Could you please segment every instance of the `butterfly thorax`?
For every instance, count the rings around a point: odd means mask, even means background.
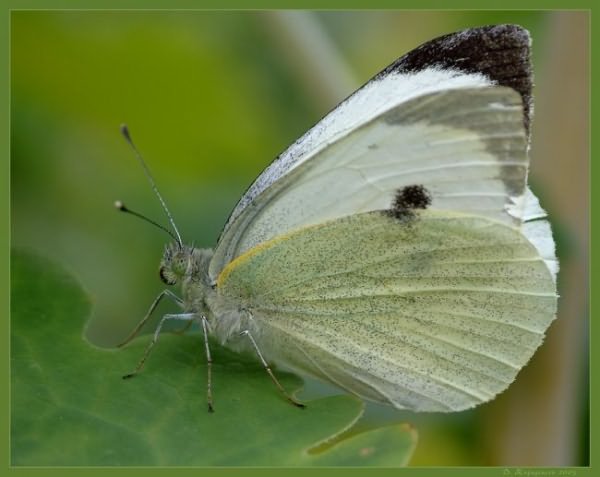
[[[209,276],[209,265],[213,255],[213,249],[200,249],[189,246],[180,246],[177,242],[167,245],[160,266],[160,278],[169,285],[181,284],[184,313],[195,313],[206,318],[209,323],[211,333],[223,344],[227,343],[243,329],[248,329],[248,314],[241,310],[238,304],[223,296],[219,295]]]

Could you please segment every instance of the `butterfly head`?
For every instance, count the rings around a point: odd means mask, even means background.
[[[173,285],[182,280],[186,275],[192,263],[193,255],[193,247],[181,245],[177,242],[173,242],[166,246],[160,265],[159,272],[160,277],[163,282],[168,285]]]

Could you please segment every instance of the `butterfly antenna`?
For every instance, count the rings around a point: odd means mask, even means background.
[[[182,239],[169,210],[157,187],[152,175],[148,167],[139,151],[133,142],[130,135],[127,125],[123,124],[120,127],[121,133],[133,150],[145,173],[149,181],[151,186],[159,200],[175,233],[175,237],[171,232],[166,231],[176,240],[180,247],[183,247]],[[117,206],[121,210],[126,211],[146,220],[164,230],[166,229],[147,218],[131,211],[128,209],[123,210]]]
[[[118,210],[123,212],[128,213],[145,221],[157,227],[165,232],[170,236],[176,241],[179,239],[169,230],[163,226],[145,216],[126,207],[122,201],[118,200],[113,204]]]

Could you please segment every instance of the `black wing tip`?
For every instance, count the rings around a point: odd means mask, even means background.
[[[496,24],[465,29],[438,37],[423,44],[401,57],[377,75],[375,79],[384,77],[392,73],[415,73],[431,67],[458,71],[469,74],[482,74],[492,82],[501,86],[507,86],[517,91],[521,96],[525,112],[524,123],[527,131],[529,131],[533,81],[530,57],[531,37],[528,30],[517,24]]]
[[[531,38],[529,31],[520,25],[512,24],[498,24],[464,29],[437,37],[422,44],[401,57],[380,73],[382,75],[392,72],[415,72],[431,66],[448,67],[454,67],[460,70],[476,71],[479,64],[487,56],[494,51],[503,50],[510,52],[508,59],[519,59],[529,65]],[[481,72],[485,74],[485,67]]]

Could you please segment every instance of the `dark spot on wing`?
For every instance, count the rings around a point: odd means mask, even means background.
[[[391,216],[402,220],[415,218],[415,209],[425,209],[431,205],[431,195],[427,189],[422,185],[409,185],[397,190],[396,194],[392,202],[391,207],[388,212]]]
[[[427,189],[422,185],[410,185],[398,190],[395,197],[393,205],[396,207],[413,208],[426,209],[431,203],[431,197]]]

